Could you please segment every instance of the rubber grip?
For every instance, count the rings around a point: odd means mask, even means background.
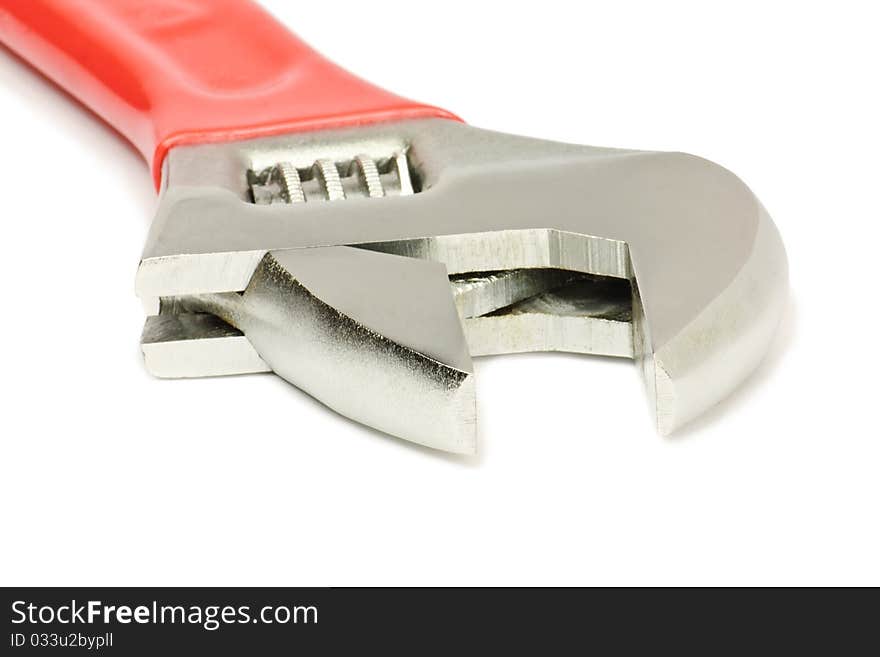
[[[8,47],[86,105],[133,143],[151,165],[156,186],[160,181],[163,157],[175,145],[240,139],[282,133],[411,118],[436,117],[459,120],[447,111],[404,99],[369,84],[323,58],[251,0],[0,0],[0,39]]]

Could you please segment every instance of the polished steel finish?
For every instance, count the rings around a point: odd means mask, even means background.
[[[520,269],[496,272],[464,274],[452,277],[451,281],[453,294],[456,306],[462,318],[472,318],[481,316],[549,290],[562,286],[579,275],[565,270],[541,269]]]
[[[141,342],[147,369],[156,376],[166,378],[184,378],[254,373],[271,371],[242,332],[215,316],[208,314],[183,313],[151,316],[146,320]]]
[[[633,357],[630,286],[619,279],[594,279],[573,272],[535,269],[455,276],[450,281],[453,299],[460,318],[470,353],[474,356],[527,351],[563,351]],[[224,298],[223,307],[238,301],[235,296],[192,296],[163,298],[160,315],[148,317],[142,340],[148,368],[156,377],[173,378],[241,374],[272,371],[241,332],[212,313],[223,314],[217,301]]]
[[[344,247],[331,247],[271,252],[264,257],[244,292],[213,294],[177,299],[176,306],[185,312],[210,313],[243,331],[271,370],[343,414],[381,430],[418,443],[456,453],[472,453],[475,448],[475,405],[472,362],[450,292],[445,269],[441,264]]]
[[[162,199],[138,272],[137,292],[146,300],[175,297],[198,299],[187,308],[215,314],[243,332],[268,366],[336,410],[374,427],[439,448],[465,452],[473,448],[472,375],[463,354],[554,349],[634,357],[641,367],[660,432],[669,433],[724,397],[757,365],[772,337],[787,295],[787,262],[776,228],[752,193],[729,171],[694,156],[573,146],[488,132],[449,121],[432,119],[172,149],[165,162]],[[330,203],[255,204],[248,172],[263,171],[286,161],[301,171],[317,162],[351,162],[360,156],[390,164],[397,190],[382,178],[384,197],[366,193]],[[542,271],[517,293],[512,270],[552,270],[624,279],[629,295],[628,318],[616,296],[604,310],[588,289],[550,293]],[[459,305],[463,321],[455,310],[457,275],[475,272],[498,277]],[[427,425],[436,423],[446,431],[457,422],[460,429],[445,437]],[[425,260],[443,264],[429,272],[418,267]],[[356,254],[371,253],[373,260],[361,262]],[[438,322],[435,333],[424,333],[430,322]],[[342,310],[356,298],[362,305]]]
[[[630,284],[620,279],[599,279],[562,270],[535,269],[457,276],[450,280],[453,299],[459,314],[470,354],[476,356],[533,351],[559,351],[633,358]],[[240,331],[210,312],[225,315],[224,307],[241,304],[238,295],[204,295],[163,299],[160,316],[148,317],[143,340],[148,369],[157,376],[171,378],[241,374],[272,371]]]
[[[463,321],[465,333],[472,356],[539,351],[557,351],[629,358],[634,358],[631,287],[621,279],[600,279],[580,278],[561,287],[536,295],[487,315],[468,318]]]

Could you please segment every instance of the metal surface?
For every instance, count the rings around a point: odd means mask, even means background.
[[[580,275],[574,272],[551,269],[520,269],[496,272],[464,274],[451,277],[452,291],[456,306],[462,318],[472,318],[481,316],[549,290],[562,286]]]
[[[436,447],[466,452],[473,449],[472,372],[464,360],[466,335],[473,354],[552,349],[633,356],[640,364],[660,432],[669,433],[725,396],[756,366],[771,339],[788,291],[785,253],[773,223],[750,191],[733,174],[705,160],[682,154],[625,151],[560,144],[489,132],[445,120],[423,120],[237,142],[174,148],[165,161],[162,200],[138,271],[137,288],[148,309],[157,310],[159,297],[188,297],[190,308],[215,313],[244,333],[267,365],[332,408],[369,425]],[[343,202],[257,205],[252,203],[247,171],[261,171],[285,161],[300,170],[320,160],[338,163],[362,156],[378,161],[404,153],[418,178],[420,194],[347,199]],[[544,297],[502,312],[497,303],[523,301],[512,285],[488,285],[471,300],[469,315],[491,308],[499,314],[459,319],[445,274],[557,269],[628,280],[632,323],[602,313],[583,299]],[[426,260],[444,264],[427,275],[418,265]],[[547,291],[531,279],[526,296]],[[372,251],[367,276],[358,255]],[[321,314],[305,301],[310,295],[323,303]],[[312,309],[310,324],[292,307]]]
[[[459,314],[470,353],[474,356],[531,351],[567,351],[588,354],[632,357],[631,290],[627,282],[619,279],[595,279],[567,271],[537,269],[454,276],[450,282],[453,299]],[[213,313],[233,318],[225,308],[241,306],[238,312],[245,312],[246,306],[235,294],[164,298],[160,315],[147,317],[142,342],[148,368],[154,375],[165,378],[179,378],[271,372],[272,368],[263,361],[243,333]],[[283,325],[279,324],[276,340],[283,342],[286,338],[281,336]],[[414,320],[411,310],[407,322]]]
[[[620,279],[578,279],[563,286],[534,296],[484,316],[465,319],[463,323],[471,354],[475,356],[538,351],[556,351],[633,358],[632,304],[630,284]]]
[[[415,193],[411,178],[407,153],[402,151],[394,153],[378,162],[368,155],[360,154],[349,160],[319,159],[307,167],[297,166],[286,160],[258,171],[251,170],[247,172],[251,200],[258,205],[330,201],[362,197],[378,198],[390,195],[406,195]]]
[[[185,312],[210,313],[241,329],[271,370],[339,412],[388,433],[450,452],[471,453],[475,450],[475,406],[472,362],[451,296],[445,270],[441,264],[344,247],[272,252],[266,255],[243,293],[223,293],[176,299],[174,307]]]
[[[166,378],[184,378],[241,374],[271,371],[242,332],[219,318],[209,314],[181,313],[147,317],[141,341],[147,369],[156,376]]]

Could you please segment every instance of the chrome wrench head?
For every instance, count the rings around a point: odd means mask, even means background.
[[[192,375],[272,370],[347,416],[404,438],[446,450],[474,451],[473,373],[469,355],[535,350],[560,350],[630,356],[640,363],[660,433],[671,432],[724,397],[758,364],[770,341],[787,296],[787,265],[780,237],[760,203],[735,175],[705,160],[683,154],[628,151],[568,145],[488,132],[451,121],[432,119],[172,149],[164,164],[162,199],[138,270],[137,287],[150,315],[143,345],[148,364],[157,374]],[[630,307],[610,313],[589,298],[612,293],[618,306],[621,292],[607,278],[625,283]],[[209,313],[215,319],[165,318],[168,314]]]

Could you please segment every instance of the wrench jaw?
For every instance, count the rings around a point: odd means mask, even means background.
[[[445,268],[440,264],[345,247],[321,248],[271,252],[262,259],[244,292],[215,293],[165,300],[163,310],[177,317],[214,317],[240,330],[269,369],[344,416],[384,432],[430,447],[458,454],[474,454],[476,447],[475,395],[472,362],[453,301]],[[243,361],[237,355],[242,348],[229,333],[216,335],[215,347],[230,350],[228,354],[215,354],[232,368]],[[185,357],[196,349],[191,341],[178,352]]]
[[[442,265],[344,247],[330,247],[268,253],[243,294],[218,295],[205,309],[241,328],[274,372],[347,417],[385,432],[430,447],[456,453],[473,454],[476,447],[475,398],[472,362],[450,294],[446,271]]]
[[[685,327],[665,343],[642,346],[640,359],[649,396],[654,402],[654,413],[659,433],[669,435],[723,400],[748,378],[759,365],[770,347],[788,301],[788,268],[784,247],[777,229],[764,208],[758,204],[758,222],[749,255],[732,281]],[[643,341],[648,339],[645,314],[636,314],[642,318]],[[638,324],[633,335],[639,336]]]
[[[213,313],[246,336],[262,363],[344,414],[382,430],[423,444],[466,453],[473,449],[473,375],[465,354],[563,350],[634,358],[640,366],[658,429],[664,435],[682,426],[730,393],[757,365],[768,347],[787,298],[786,253],[770,218],[743,182],[716,164],[684,154],[635,152],[567,145],[484,131],[446,120],[422,120],[173,149],[165,163],[163,196],[138,273],[138,292],[148,299],[164,298],[166,307]],[[333,178],[333,163],[372,158],[382,172],[393,159],[399,179],[407,171],[419,184],[406,188],[398,182],[394,194],[351,193],[352,198],[322,201],[309,177],[319,160],[322,179]],[[601,286],[572,303],[571,294],[557,294],[552,290],[571,275],[592,275],[629,281],[630,305],[608,317],[587,301]],[[272,191],[275,173],[295,170],[304,192],[292,194],[287,181]],[[302,300],[313,297],[348,320],[334,325]],[[257,205],[247,180],[266,183]],[[322,344],[321,358],[302,352],[302,344]],[[347,307],[355,298],[382,312]],[[353,181],[333,181],[333,191],[352,189]],[[237,357],[255,371],[260,363],[240,352]],[[192,348],[198,341],[180,340],[163,346]],[[389,417],[374,417],[375,407],[394,408]],[[189,307],[167,302],[172,296],[190,298]],[[290,273],[288,277],[266,277],[279,266]],[[443,337],[430,337],[428,327],[443,326]],[[354,369],[347,387],[345,377],[327,374]],[[299,203],[274,203],[274,198],[300,199]],[[289,285],[268,285],[269,280],[289,280]],[[336,166],[340,178],[351,164]],[[430,321],[431,309],[444,309]]]

